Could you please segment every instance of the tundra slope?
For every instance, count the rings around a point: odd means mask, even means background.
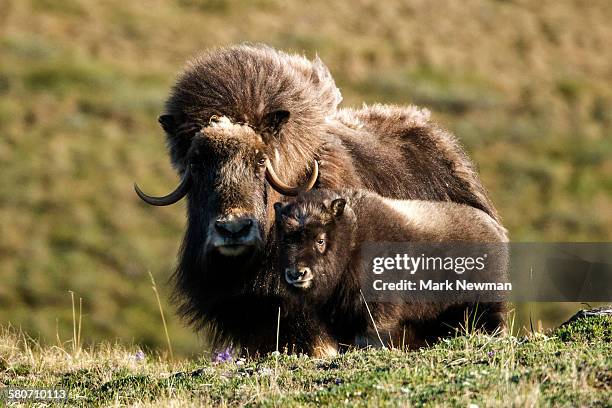
[[[411,347],[419,347],[451,334],[465,322],[466,314],[477,313],[476,325],[490,332],[504,328],[505,303],[501,302],[489,302],[479,303],[463,300],[459,297],[445,297],[444,301],[376,302],[369,303],[369,309],[362,298],[361,287],[366,274],[372,273],[363,268],[361,256],[362,244],[368,242],[502,243],[507,242],[506,230],[483,211],[457,203],[388,199],[371,192],[345,190],[341,191],[317,190],[300,196],[294,203],[275,205],[279,246],[280,272],[290,289],[288,302],[293,311],[299,310],[310,318],[312,324],[307,331],[311,337],[306,343],[306,351],[317,355],[335,353],[341,345],[381,345],[376,330],[380,332],[388,345],[406,343]],[[501,244],[496,249],[502,247],[491,267],[483,270],[480,279],[499,281],[505,278],[506,253]]]

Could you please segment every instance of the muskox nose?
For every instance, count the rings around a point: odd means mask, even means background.
[[[287,268],[286,270],[286,274],[287,280],[295,281],[299,281],[303,280],[308,279],[311,277],[311,272],[310,268],[306,267],[299,267],[297,268]]]
[[[219,234],[227,237],[238,238],[243,237],[249,234],[254,223],[252,219],[246,218],[233,218],[231,219],[227,219],[217,220],[215,223],[215,227]]]

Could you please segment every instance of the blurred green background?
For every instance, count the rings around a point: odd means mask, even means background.
[[[199,352],[202,340],[183,326],[167,302],[170,275],[184,226],[184,204],[163,208],[150,208],[138,200],[131,187],[135,179],[152,194],[164,193],[177,182],[166,157],[163,134],[156,121],[170,86],[186,59],[209,47],[246,41],[263,42],[284,50],[320,56],[330,68],[344,96],[344,106],[358,106],[364,102],[412,103],[431,108],[437,121],[457,134],[479,168],[481,176],[515,241],[609,241],[612,237],[612,12],[609,1],[328,1],[224,0],[130,1],[45,0],[0,0],[0,324],[10,323],[41,339],[66,341],[73,336],[69,289],[83,299],[83,341],[116,340],[163,348],[163,331],[148,271],[157,278],[174,347],[183,355]],[[546,328],[563,320],[581,305],[536,304],[520,306],[519,323],[524,324],[529,313]]]

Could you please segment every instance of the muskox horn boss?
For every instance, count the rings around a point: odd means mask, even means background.
[[[186,171],[180,183],[174,191],[165,196],[160,197],[150,196],[146,194],[140,189],[135,182],[134,187],[135,191],[140,198],[145,202],[151,205],[158,206],[165,206],[173,204],[177,202],[185,196],[188,192],[191,186],[191,177],[189,171]]]
[[[301,192],[305,192],[311,190],[315,184],[317,180],[319,172],[318,163],[315,159],[312,172],[310,178],[305,186],[301,187],[292,187],[283,182],[278,176],[275,171],[270,161],[266,159],[266,179],[271,186],[279,193],[288,196],[297,196]]]

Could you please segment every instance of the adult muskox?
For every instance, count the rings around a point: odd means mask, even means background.
[[[328,70],[318,58],[312,61],[300,56],[287,54],[265,46],[240,45],[216,50],[191,61],[179,78],[166,103],[165,113],[158,118],[166,134],[172,164],[183,179],[178,188],[167,196],[155,198],[136,190],[144,200],[155,205],[170,205],[186,195],[188,200],[188,223],[174,278],[180,313],[197,329],[207,328],[213,343],[232,343],[254,351],[265,352],[275,348],[278,307],[282,312],[280,345],[300,348],[303,319],[287,314],[280,297],[283,286],[274,270],[275,263],[268,254],[273,253],[274,240],[271,235],[274,219],[273,204],[285,195],[295,194],[294,186],[302,186],[334,189],[347,188],[372,190],[383,196],[393,198],[453,201],[481,209],[497,220],[497,215],[467,157],[453,136],[429,122],[429,112],[417,108],[377,105],[356,110],[338,108],[341,96]]]

